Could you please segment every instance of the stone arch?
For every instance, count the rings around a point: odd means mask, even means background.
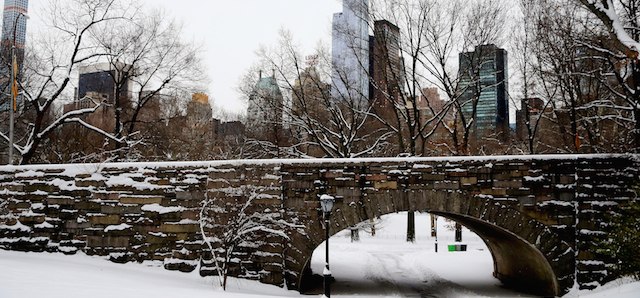
[[[574,251],[570,246],[544,225],[532,219],[528,216],[497,201],[480,195],[459,191],[423,189],[409,191],[401,190],[385,190],[364,196],[358,201],[338,199],[331,223],[331,235],[357,223],[371,218],[402,211],[425,211],[458,221],[481,237],[490,249],[494,262],[494,275],[506,285],[521,291],[544,296],[558,296],[564,294],[574,285]],[[315,220],[309,221],[305,236],[299,235],[290,242],[285,269],[296,272],[297,280],[288,280],[291,286],[297,288],[302,285],[314,249],[324,241],[324,229],[320,219],[322,214],[318,211],[314,214]],[[298,256],[297,269],[289,260]]]

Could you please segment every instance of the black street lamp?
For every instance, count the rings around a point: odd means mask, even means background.
[[[322,194],[320,198],[321,207],[324,215],[325,225],[325,245],[326,249],[325,254],[325,268],[323,272],[324,292],[324,297],[330,298],[330,283],[331,273],[329,267],[329,223],[331,211],[332,211],[335,199],[331,196],[326,194]]]

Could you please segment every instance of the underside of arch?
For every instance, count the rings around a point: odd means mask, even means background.
[[[557,277],[550,263],[541,251],[533,245],[512,232],[489,222],[459,214],[434,211],[429,212],[458,222],[477,234],[486,244],[492,255],[494,262],[494,276],[503,282],[504,286],[526,293],[542,296],[558,296],[564,293],[559,285]],[[310,255],[305,258],[302,268],[297,277],[297,289],[303,291],[311,284],[317,283],[309,268]],[[314,250],[315,246],[306,248],[311,252]]]
[[[432,213],[454,220],[468,228],[484,240],[492,254],[494,261],[494,276],[503,282],[506,286],[520,291],[542,296],[557,296],[561,294],[557,278],[550,263],[536,247],[515,234],[498,226],[481,220],[458,214],[439,212]]]

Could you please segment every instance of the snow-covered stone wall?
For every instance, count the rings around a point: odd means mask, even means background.
[[[212,162],[15,166],[0,166],[0,247],[6,249],[59,252],[71,254],[80,250],[90,254],[104,255],[116,262],[163,260],[167,269],[189,271],[197,269],[204,275],[216,273],[212,250],[220,253],[229,231],[247,236],[239,242],[228,260],[230,274],[299,289],[304,285],[312,252],[325,239],[318,199],[319,195],[326,193],[337,197],[329,233],[334,234],[359,222],[394,212],[412,210],[428,211],[460,221],[487,241],[495,261],[495,275],[509,286],[544,295],[558,295],[567,291],[576,281],[583,289],[604,283],[614,277],[608,274],[606,265],[616,260],[604,260],[593,252],[594,241],[608,232],[604,214],[618,205],[637,197],[640,162],[637,155],[562,155],[558,156],[524,156],[421,158],[283,160],[216,161]],[[250,233],[224,224],[238,219],[240,210],[245,217],[259,214],[272,224],[251,227]],[[207,220],[201,220],[201,212],[207,209]]]

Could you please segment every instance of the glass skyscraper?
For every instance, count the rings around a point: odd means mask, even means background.
[[[15,46],[20,49],[24,49],[26,34],[27,17],[26,17],[28,10],[28,0],[5,0],[2,31],[2,43],[4,47],[7,42],[13,41],[14,35],[14,27],[15,29]]]
[[[332,25],[332,79],[333,83],[332,96],[337,99],[354,101],[359,104],[367,104],[369,97],[369,77],[367,73],[369,65],[369,0],[343,0],[343,12],[334,14]]]
[[[472,129],[477,137],[493,133],[502,133],[502,138],[507,138],[509,134],[508,97],[508,76],[507,67],[508,63],[506,50],[499,48],[492,44],[477,46],[474,51],[459,53],[459,69],[460,79],[459,89],[462,94],[459,99],[462,106],[462,112],[468,122],[473,116],[474,122]]]
[[[16,58],[18,65],[18,75],[20,72],[24,55],[24,48],[26,35],[26,31],[28,0],[5,0],[5,4],[3,16],[3,22],[0,53],[1,57],[0,66],[0,89],[7,90],[6,84],[8,84],[10,79],[11,52],[14,36],[14,27],[15,31]],[[9,104],[8,95],[5,99],[4,93],[0,100],[0,111],[3,112],[9,109]],[[2,117],[4,126],[4,118]]]

